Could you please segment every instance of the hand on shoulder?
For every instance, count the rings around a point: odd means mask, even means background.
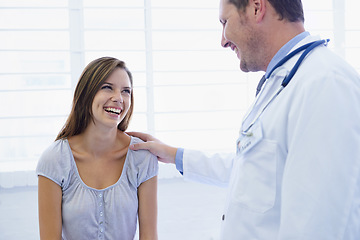
[[[153,154],[157,156],[158,160],[164,163],[171,163],[175,164],[175,159],[177,148],[167,145],[163,143],[149,134],[137,132],[128,132],[126,133],[134,137],[137,137],[145,141],[141,143],[137,143],[130,145],[130,149],[133,150],[142,150],[140,149],[148,150]]]

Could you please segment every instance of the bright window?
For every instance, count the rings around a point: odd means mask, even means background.
[[[36,185],[35,167],[42,151],[52,142],[64,123],[70,110],[73,91],[80,74],[87,63],[96,58],[104,56],[113,56],[125,61],[134,75],[135,93],[135,113],[129,130],[150,132],[165,142],[177,146],[215,151],[233,151],[242,117],[254,98],[254,90],[262,73],[243,74],[239,69],[239,61],[233,52],[220,46],[221,34],[221,26],[218,20],[218,0],[187,0],[179,1],[157,0],[133,0],[129,1],[107,0],[32,0],[0,0],[0,100],[0,186],[8,187],[22,185]],[[355,10],[359,5],[357,0],[321,0],[315,1],[303,0],[307,29],[313,34],[318,34],[331,40],[329,47],[348,60],[359,71],[360,63],[357,59],[360,54],[360,26]],[[178,175],[173,167],[161,166],[160,176],[165,177]]]

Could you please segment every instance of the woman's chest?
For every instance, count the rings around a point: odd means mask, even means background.
[[[117,183],[123,173],[125,163],[126,155],[118,156],[117,157],[111,156],[112,157],[95,158],[74,154],[74,158],[76,167],[79,175],[84,184],[92,188],[97,189],[104,189]]]

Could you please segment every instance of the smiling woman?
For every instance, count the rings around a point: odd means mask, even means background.
[[[134,152],[128,149],[129,145],[141,141],[129,136],[124,132],[127,128],[133,111],[133,96],[132,92],[133,82],[132,75],[123,62],[115,58],[103,57],[90,62],[83,72],[75,90],[72,110],[64,127],[58,135],[54,143],[47,148],[40,158],[36,172],[39,176],[38,189],[40,238],[45,239],[53,238],[72,239],[90,239],[96,236],[107,239],[119,239],[130,240],[134,238],[137,227],[137,217],[139,220],[139,235],[148,239],[157,239],[157,179],[158,165],[156,157],[146,151]]]
[[[72,109],[64,128],[58,135],[56,139],[64,138],[82,133],[94,119],[94,107],[93,105],[97,103],[95,100],[104,98],[109,101],[113,101],[115,105],[121,106],[122,108],[127,107],[120,124],[117,126],[120,130],[125,131],[129,125],[131,117],[133,113],[133,94],[131,94],[131,90],[133,87],[132,75],[123,62],[113,58],[101,58],[91,62],[83,72],[75,91]],[[100,108],[112,107],[113,106],[104,106]]]
[[[119,129],[125,131],[127,127],[123,126],[125,125],[127,126],[133,110],[133,96],[131,93],[132,85],[132,81],[129,77],[130,72],[123,69],[115,69],[108,78],[103,84],[98,92],[95,96],[94,101],[92,108],[92,112],[94,119],[94,123],[96,123],[96,113],[103,113],[104,109],[107,115],[116,120],[120,123],[123,117],[126,117],[130,108],[131,112],[126,123],[119,125]]]

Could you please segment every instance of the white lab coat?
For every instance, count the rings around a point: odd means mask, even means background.
[[[251,130],[260,132],[257,143],[249,145],[245,152],[240,154],[208,156],[198,151],[185,149],[183,157],[184,176],[186,179],[225,186],[229,186],[228,199],[225,205],[221,235],[221,240],[301,240],[360,240],[360,79],[355,70],[325,47],[321,46],[314,49],[306,58],[289,84],[271,103],[265,110]],[[246,128],[275,92],[298,58],[299,54],[274,71],[263,87],[252,108],[248,120],[244,122],[242,128]],[[319,39],[309,36],[299,43],[294,49],[304,44]]]

